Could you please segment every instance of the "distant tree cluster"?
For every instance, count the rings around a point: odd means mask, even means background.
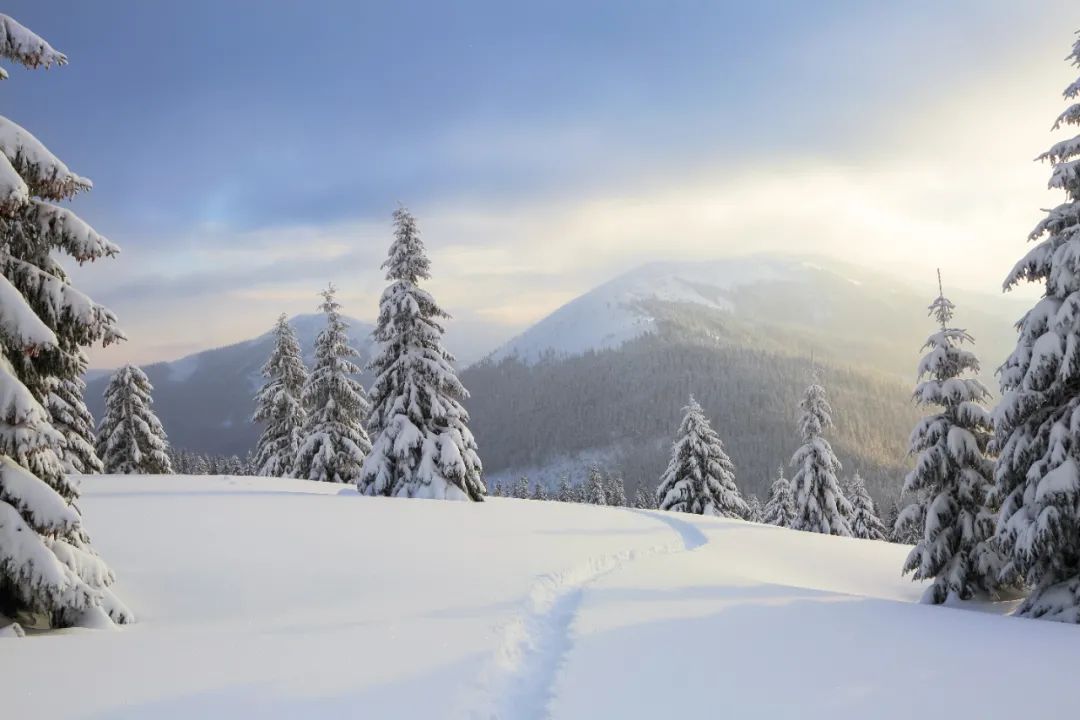
[[[531,482],[527,476],[522,476],[507,488],[497,481],[491,487],[491,495],[497,497],[574,503],[616,507],[628,507],[644,509],[652,509],[656,507],[651,495],[639,489],[632,499],[628,497],[623,477],[617,472],[603,469],[596,464],[585,469],[576,482],[567,474],[560,478],[556,487],[551,489],[541,482]]]
[[[179,474],[194,475],[225,475],[242,476],[259,475],[253,457],[243,458],[236,455],[215,455],[188,451],[171,448],[169,452],[170,462],[174,471]]]

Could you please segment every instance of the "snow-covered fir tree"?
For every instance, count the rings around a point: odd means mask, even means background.
[[[111,378],[105,393],[105,413],[97,435],[97,451],[104,465],[105,472],[112,474],[171,474],[172,470],[165,431],[152,409],[152,386],[141,368],[129,364],[118,369]]]
[[[655,499],[653,493],[649,492],[645,487],[639,486],[635,492],[633,504],[633,507],[639,509],[655,509]]]
[[[461,403],[469,396],[452,365],[453,356],[442,347],[442,319],[450,317],[418,283],[430,277],[430,263],[413,216],[403,207],[394,212],[395,236],[383,266],[391,283],[381,296],[379,316],[373,336],[382,346],[370,367],[375,372],[370,427],[374,440],[372,452],[364,464],[359,490],[367,494],[480,501],[486,493],[476,443],[468,426],[468,413]]]
[[[320,307],[326,318],[326,326],[316,338],[314,367],[304,383],[301,397],[306,415],[293,473],[294,477],[315,481],[342,483],[355,483],[359,479],[363,461],[372,448],[365,427],[370,409],[370,404],[362,386],[355,378],[362,370],[353,360],[360,353],[349,345],[347,330],[349,326],[342,318],[335,288],[332,284],[320,294],[324,297]]]
[[[952,597],[963,599],[994,590],[1003,560],[991,542],[996,519],[987,504],[993,483],[993,464],[985,455],[992,431],[991,417],[981,404],[989,399],[989,391],[974,377],[979,371],[979,363],[973,352],[962,347],[973,342],[967,331],[949,326],[956,308],[941,291],[939,274],[939,294],[928,308],[939,327],[922,346],[926,353],[919,364],[914,399],[918,405],[933,408],[935,412],[919,421],[910,438],[911,453],[916,456],[915,468],[906,476],[902,494],[910,501],[897,520],[898,527],[923,529],[903,567],[918,580],[933,579],[923,596],[924,602],[939,604]]]
[[[792,480],[795,514],[789,527],[800,530],[850,537],[851,531],[845,517],[852,511],[836,477],[842,468],[823,432],[832,427],[831,408],[827,402],[825,390],[816,377],[809,386],[800,405],[802,414],[799,424],[801,438],[803,443],[793,456],[790,465],[796,471]]]
[[[588,475],[582,490],[583,502],[588,504],[604,506],[608,505],[605,480],[604,476],[599,467],[593,466],[589,468]]]
[[[534,500],[545,501],[549,499],[546,487],[541,482],[537,482],[534,487],[530,499]]]
[[[223,465],[223,472],[228,475],[241,476],[248,474],[248,465],[243,459],[236,455],[226,456]]]
[[[560,502],[576,502],[576,494],[573,487],[570,485],[569,478],[565,475],[560,477],[555,499]]]
[[[781,527],[790,527],[795,517],[794,497],[792,485],[785,476],[783,465],[778,470],[777,478],[771,485],[768,499],[765,504],[762,511],[762,522]]]
[[[114,256],[119,249],[96,233],[67,209],[41,202],[5,219],[0,235],[4,250],[0,254],[0,271],[21,294],[32,310],[57,338],[55,346],[32,353],[12,353],[9,357],[17,376],[49,413],[52,426],[64,437],[65,443],[56,450],[68,472],[98,472],[102,467],[93,447],[93,420],[85,404],[83,375],[87,368],[86,347],[98,341],[106,345],[124,338],[112,313],[84,296],[72,287],[69,276],[57,258],[60,254],[72,256],[79,263]],[[49,153],[42,147],[32,147],[37,141],[16,125],[0,118],[0,133],[10,133],[7,150],[26,154],[23,160],[39,152]]]
[[[514,486],[512,492],[512,497],[519,499],[529,499],[530,482],[527,476],[520,476]]]
[[[187,473],[197,475],[210,475],[210,464],[208,458],[204,455],[197,454],[190,456]]]
[[[745,519],[751,522],[759,523],[763,521],[764,509],[760,500],[756,495],[750,494],[746,500],[748,511]]]
[[[878,513],[875,505],[860,474],[856,471],[847,483],[846,494],[852,508],[849,518],[849,523],[853,536],[857,538],[875,540],[887,540],[887,534]]]
[[[256,396],[257,409],[252,420],[265,426],[256,448],[255,462],[258,476],[287,477],[294,471],[306,415],[302,395],[307,376],[307,369],[303,361],[300,345],[286,317],[283,313],[278,319],[274,332],[274,347],[261,372],[266,382]]]
[[[1080,136],[1058,142],[1040,158],[1052,164],[1050,187],[1065,191],[1066,202],[1051,210],[1029,236],[1036,245],[1017,263],[1004,282],[1007,290],[1023,282],[1041,283],[1043,295],[1019,322],[1017,346],[999,371],[1002,398],[995,412],[996,496],[1002,500],[996,537],[1007,558],[1001,579],[1010,583],[1023,578],[1033,589],[1017,611],[1017,615],[1080,623],[1080,411],[1080,315],[1075,310],[1080,302],[1080,278],[1074,258],[1080,257]],[[1080,79],[1064,90],[1066,99],[1073,102],[1059,117],[1054,128],[1080,125]],[[1080,39],[1068,57],[1072,64],[1080,67]]]
[[[495,497],[504,497],[505,495],[501,482],[496,481],[491,491],[491,495]]]
[[[121,337],[112,314],[75,289],[56,257],[62,253],[82,262],[115,255],[118,249],[65,207],[56,204],[92,187],[90,181],[75,174],[26,130],[0,115],[0,626],[5,618],[30,625],[59,627],[82,623],[97,624],[105,617],[121,623],[133,618],[112,593],[113,573],[92,548],[76,504],[80,490],[66,470],[97,470],[82,424],[87,417],[78,379],[85,367],[84,348],[96,342],[109,343]],[[12,18],[0,14],[0,57],[32,68],[66,65],[66,57]],[[0,68],[0,82],[8,75]]]
[[[617,473],[607,473],[604,479],[606,505],[620,507],[628,506],[624,481],[621,475]]]
[[[750,511],[735,482],[735,468],[725,451],[718,435],[711,427],[700,405],[691,395],[672,448],[670,463],[661,478],[656,494],[658,509],[665,510],[744,519]]]

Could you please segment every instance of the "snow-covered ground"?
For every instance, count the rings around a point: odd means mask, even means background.
[[[335,486],[282,479],[175,477],[87,477],[82,505],[96,545],[120,575],[120,592],[141,622],[116,631],[73,630],[49,635],[0,639],[0,704],[5,718],[424,718],[530,720],[544,718],[1002,718],[1062,716],[1075,707],[1075,669],[1080,663],[1080,627],[1001,617],[1004,607],[938,608],[914,605],[921,589],[898,576],[906,548],[881,543],[824,537],[745,523],[665,513],[498,499],[481,504],[364,498]]]

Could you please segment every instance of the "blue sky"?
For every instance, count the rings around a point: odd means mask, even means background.
[[[877,215],[935,226],[961,203],[961,215],[980,216],[979,202],[1003,212],[1001,196],[1016,199],[1015,178],[1038,178],[1024,200],[1035,222],[1043,176],[1026,162],[1041,150],[1071,71],[1061,62],[1080,16],[1066,1],[847,2],[423,2],[36,2],[10,1],[4,10],[70,55],[70,66],[47,72],[14,71],[4,86],[4,113],[32,131],[77,171],[94,179],[95,191],[75,202],[80,213],[125,249],[121,260],[78,273],[81,284],[118,311],[131,339],[125,347],[95,356],[100,363],[169,358],[186,351],[247,337],[269,326],[275,314],[313,309],[316,290],[331,278],[342,287],[351,314],[370,319],[382,283],[376,267],[387,243],[389,214],[399,201],[415,209],[436,263],[434,288],[460,320],[455,341],[463,355],[473,355],[607,277],[646,260],[716,256],[753,248],[846,255],[842,216],[813,218],[813,232],[800,239],[768,221],[794,196],[824,188]],[[959,172],[946,151],[974,141],[981,125],[1002,180],[979,193],[925,192]],[[1020,207],[1000,237],[1002,259],[1020,254]],[[967,269],[957,272],[972,287],[1004,273],[998,261]],[[998,143],[1001,127],[1014,128],[1023,142]],[[848,259],[870,263],[879,253],[861,250]],[[918,247],[897,261],[917,266]],[[874,185],[888,189],[873,197],[858,197]]]

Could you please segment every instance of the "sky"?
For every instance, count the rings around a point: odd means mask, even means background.
[[[1079,73],[1063,61],[1080,26],[1080,11],[1068,0],[742,1],[359,2],[248,0],[166,2],[10,0],[3,10],[68,54],[70,65],[44,72],[9,67],[2,112],[28,129],[96,187],[72,206],[123,250],[120,257],[75,270],[78,285],[117,313],[129,340],[91,355],[95,367],[162,360],[252,337],[267,330],[279,313],[312,313],[327,281],[338,285],[346,313],[366,321],[375,318],[393,209],[404,203],[415,213],[434,264],[429,288],[453,316],[447,343],[463,360],[475,359],[577,295],[646,261],[712,259],[755,252],[823,255],[893,273],[929,289],[938,266],[957,287],[996,294],[1043,209],[1061,201],[1045,188],[1049,171],[1031,160],[1058,138],[1049,128],[1065,105],[1060,93]]]

